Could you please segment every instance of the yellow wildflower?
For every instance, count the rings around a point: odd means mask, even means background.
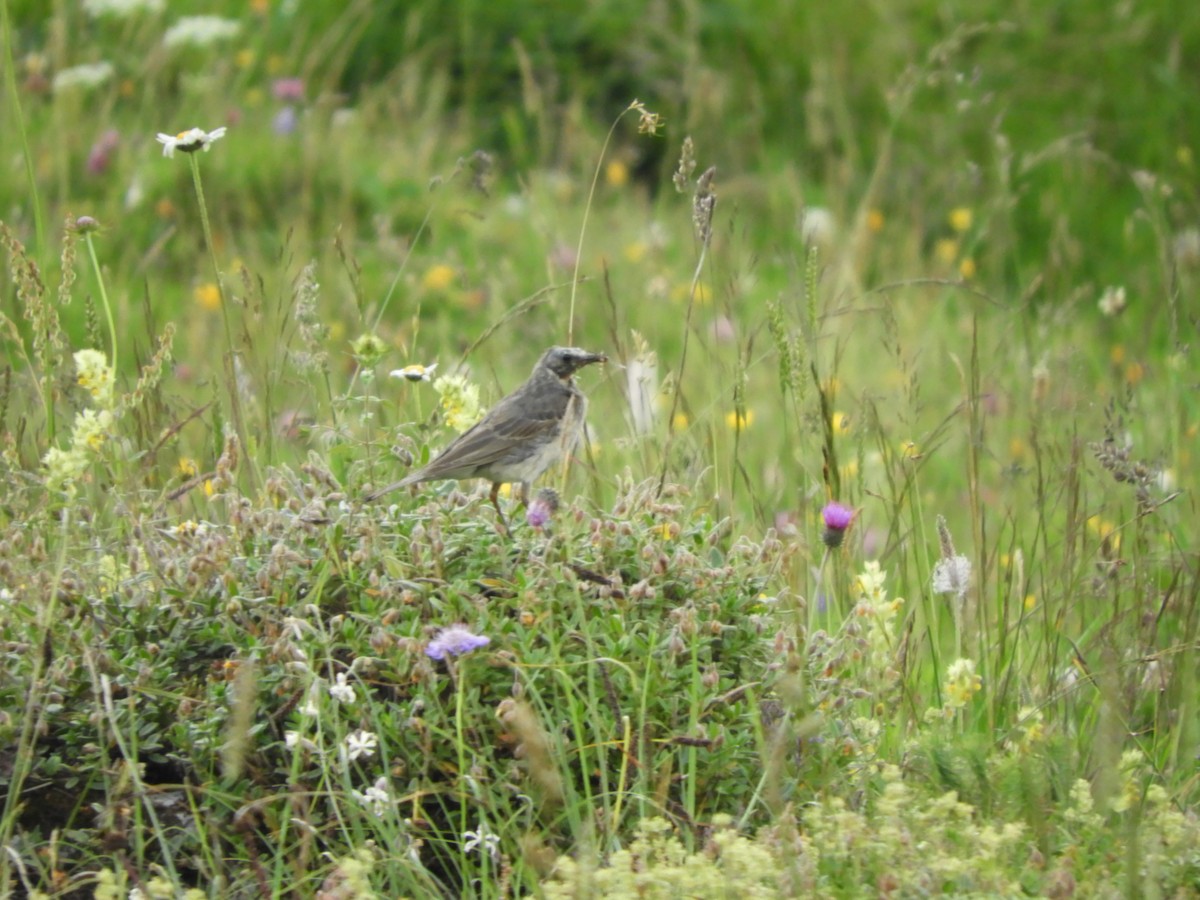
[[[946,672],[946,682],[944,686],[945,706],[949,709],[958,709],[963,707],[982,689],[982,678],[975,671],[975,665],[972,659],[961,658],[952,663]]]
[[[102,352],[92,349],[77,351],[74,355],[78,384],[87,390],[102,408],[112,408],[115,378],[115,374],[106,357]]]
[[[754,418],[754,414],[753,410],[747,410],[740,413],[735,410],[727,413],[725,417],[726,424],[731,430],[740,431],[747,429],[753,424]]]
[[[956,239],[950,238],[942,238],[937,241],[934,246],[934,255],[937,260],[946,264],[952,264],[958,258],[959,250],[959,243]]]
[[[456,276],[455,270],[447,264],[440,263],[432,266],[424,273],[422,280],[422,286],[427,290],[435,292],[446,292],[454,283]]]
[[[444,419],[449,427],[461,433],[467,430],[481,418],[482,412],[480,405],[478,385],[470,384],[463,375],[444,375],[432,383],[440,397]]]
[[[219,288],[215,283],[209,282],[205,282],[194,287],[194,298],[199,305],[204,309],[208,311],[215,311],[219,309],[221,305],[221,297]]]
[[[636,241],[625,246],[623,250],[623,256],[628,262],[635,263],[639,262],[645,257],[647,248],[645,243],[641,241]]]

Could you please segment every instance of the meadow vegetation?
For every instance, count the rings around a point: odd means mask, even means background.
[[[83,898],[704,897],[1186,897],[1200,894],[1200,558],[1195,466],[1200,422],[1199,12],[1191,5],[893,2],[850,16],[838,2],[560,3],[541,11],[475,3],[97,0],[65,5],[4,0],[0,419],[0,896]],[[506,528],[479,483],[429,483],[369,505],[362,497],[433,455],[526,376],[543,349],[560,343],[609,354],[577,377],[591,401],[587,441],[530,508],[505,495]]]

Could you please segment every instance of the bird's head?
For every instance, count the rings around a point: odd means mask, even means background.
[[[537,368],[545,368],[549,370],[561,379],[567,379],[580,368],[593,363],[607,361],[607,356],[599,353],[594,353],[577,348],[561,347],[556,346],[547,350],[540,359]]]

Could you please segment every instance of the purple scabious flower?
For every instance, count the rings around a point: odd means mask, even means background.
[[[296,130],[298,122],[297,112],[293,106],[288,105],[281,108],[274,116],[272,122],[272,130],[279,135],[288,135],[293,134]]]
[[[444,627],[428,645],[425,650],[426,655],[435,660],[442,660],[449,656],[462,655],[490,644],[490,637],[473,634],[463,623]]]
[[[845,533],[850,526],[854,518],[854,510],[832,500],[821,510],[825,528],[822,539],[826,546],[830,548],[837,548],[842,544]]]

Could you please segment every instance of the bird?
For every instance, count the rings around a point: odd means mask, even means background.
[[[527,381],[501,400],[478,422],[451,442],[439,455],[423,467],[396,481],[365,495],[367,502],[373,501],[396,489],[428,481],[485,478],[492,482],[490,501],[504,521],[498,502],[499,489],[504,482],[520,484],[522,501],[527,499],[530,485],[553,464],[574,450],[582,434],[588,398],[574,385],[573,375],[579,369],[590,364],[607,362],[607,355],[571,347],[552,346],[543,353]]]

